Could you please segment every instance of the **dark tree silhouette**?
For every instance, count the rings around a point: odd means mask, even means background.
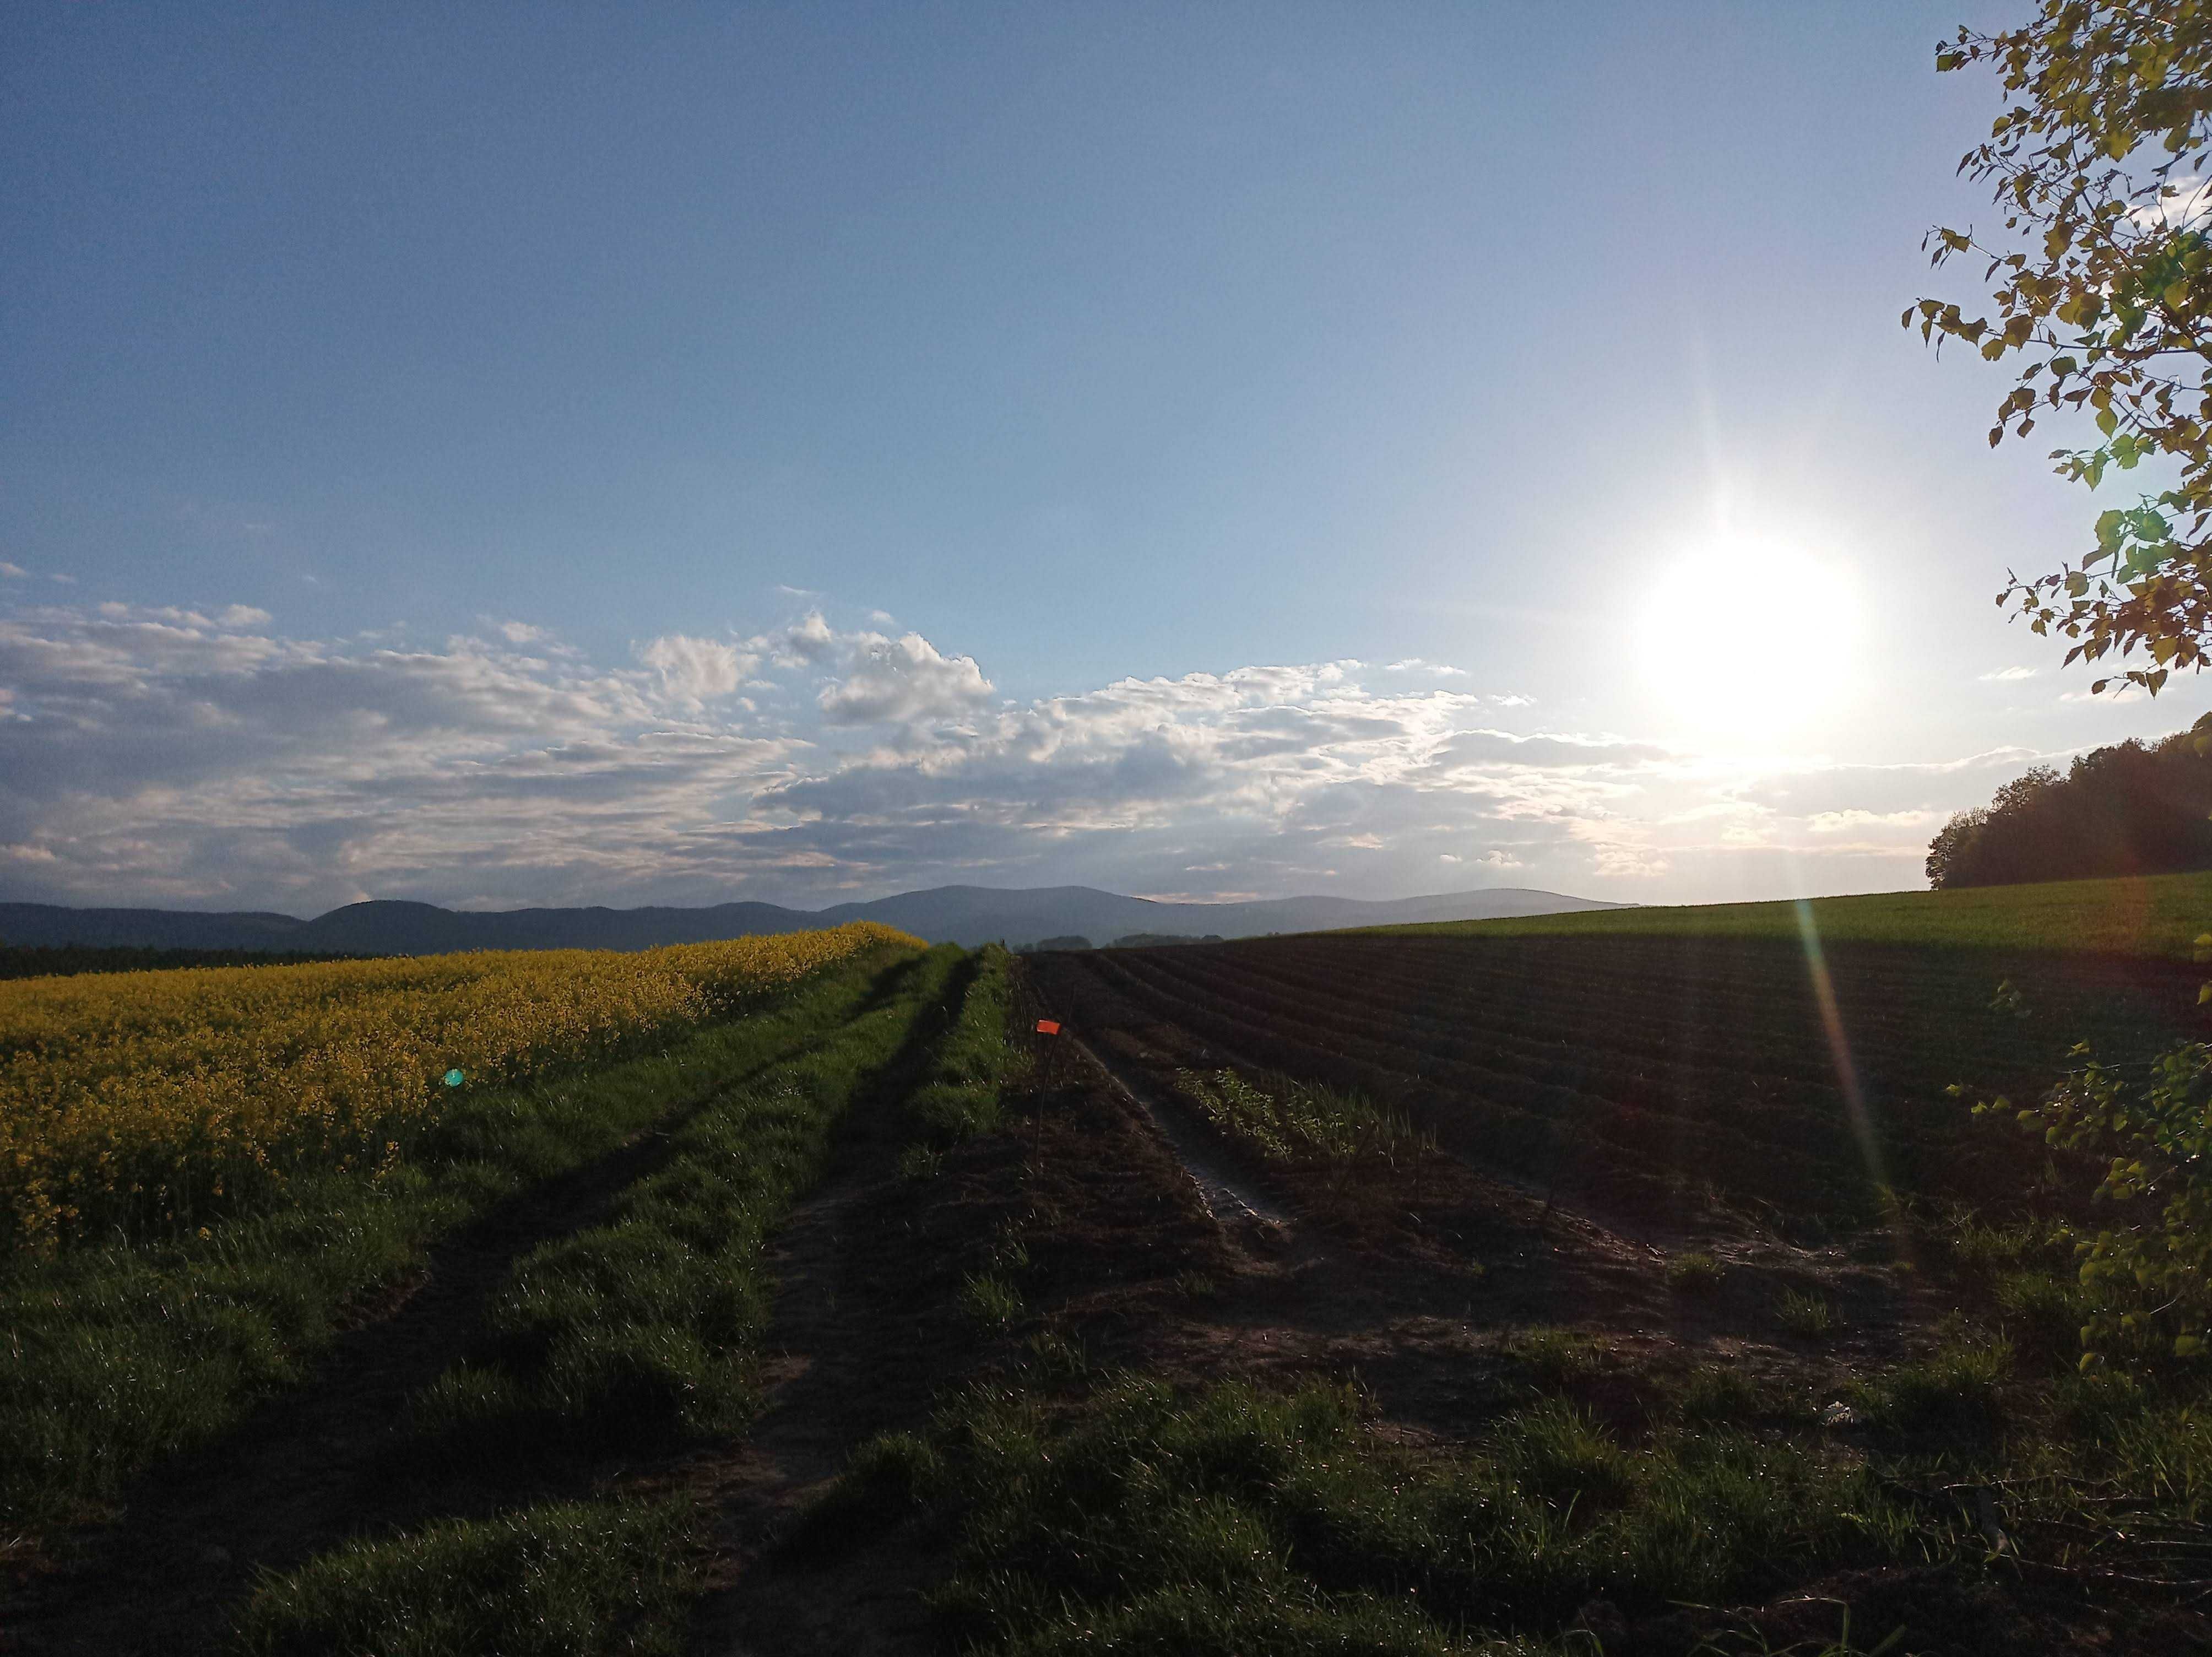
[[[1931,885],[1939,889],[2103,876],[2212,869],[2212,760],[2198,751],[2196,733],[2181,733],[2148,746],[2136,739],[2077,756],[2066,774],[2039,765],[1999,789],[1990,807],[1956,813],[1930,843],[1925,867]]]

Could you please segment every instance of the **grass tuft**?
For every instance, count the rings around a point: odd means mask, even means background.
[[[1812,1292],[1788,1290],[1782,1295],[1778,1310],[1778,1319],[1786,1331],[1806,1340],[1826,1337],[1834,1329],[1836,1319],[1832,1304],[1825,1297]]]
[[[1584,1332],[1540,1325],[1516,1331],[1504,1342],[1504,1350],[1530,1373],[1540,1386],[1559,1389],[1595,1376],[1602,1367],[1604,1349],[1598,1338]]]
[[[959,1304],[963,1315],[980,1330],[993,1331],[1006,1329],[1021,1318],[1025,1307],[1019,1289],[1002,1277],[990,1273],[970,1274],[963,1282],[959,1295]]]
[[[343,1652],[350,1657],[467,1657],[495,1651],[507,1657],[673,1657],[681,1651],[692,1584],[690,1514],[682,1503],[643,1504],[550,1503],[489,1520],[447,1520],[404,1536],[351,1543],[283,1576],[264,1580],[246,1607],[237,1627],[236,1648],[248,1657]]]
[[[1984,1337],[1953,1340],[1922,1361],[1899,1366],[1853,1389],[1855,1399],[1864,1414],[1879,1427],[1909,1435],[1934,1435],[1990,1430],[2002,1415],[2000,1389],[2010,1374],[2014,1350],[2008,1341]]]
[[[974,1391],[941,1414],[931,1435],[945,1458],[929,1512],[953,1538],[955,1572],[933,1599],[951,1642],[993,1654],[1107,1650],[1406,1652],[1525,1651],[1526,1630],[1563,1626],[1594,1594],[1656,1612],[1671,1599],[1710,1603],[1761,1589],[1781,1569],[1816,1570],[1904,1556],[1914,1539],[1911,1516],[1890,1506],[1866,1472],[1740,1432],[1665,1435],[1633,1455],[1587,1415],[1558,1400],[1543,1403],[1502,1423],[1485,1454],[1441,1456],[1389,1443],[1367,1423],[1358,1394],[1316,1384],[1284,1395],[1231,1384],[1185,1395],[1158,1382],[1126,1378],[1073,1408],[1006,1389]]]
[[[1675,1397],[1676,1406],[1684,1421],[1696,1424],[1743,1422],[1758,1417],[1765,1410],[1766,1401],[1759,1385],[1739,1368],[1707,1365],[1691,1371],[1680,1383]]]
[[[1665,1276],[1668,1286],[1677,1293],[1693,1295],[1708,1295],[1717,1290],[1725,1274],[1722,1263],[1711,1253],[1699,1251],[1680,1253],[1669,1259],[1665,1270]]]

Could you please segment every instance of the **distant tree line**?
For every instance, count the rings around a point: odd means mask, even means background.
[[[1990,806],[1956,813],[1930,842],[1925,868],[1931,886],[1939,889],[2212,868],[2212,760],[2198,751],[2197,734],[2184,732],[2148,745],[2135,739],[2075,757],[2066,772],[2039,765],[1999,789]]]
[[[0,941],[0,980],[44,977],[185,968],[289,965],[313,961],[366,959],[352,954],[98,946],[10,946]]]
[[[1211,934],[1201,936],[1153,933],[1135,933],[1115,938],[1110,947],[1141,947],[1226,941],[1222,935]],[[1086,936],[1069,935],[1044,939],[1032,945],[1025,946],[1018,953],[1089,950],[1095,947]]]

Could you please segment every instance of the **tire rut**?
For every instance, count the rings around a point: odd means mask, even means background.
[[[1062,1036],[1139,1112],[1171,1150],[1215,1221],[1229,1228],[1255,1225],[1287,1229],[1294,1223],[1291,1213],[1240,1176],[1232,1174],[1208,1144],[1205,1130],[1188,1110],[1139,1072],[1104,1056],[1073,1034]]]
[[[416,1515],[422,1486],[395,1475],[386,1460],[409,1398],[462,1356],[481,1333],[489,1301],[515,1260],[544,1243],[599,1222],[622,1190],[649,1173],[670,1154],[673,1133],[734,1080],[692,1100],[593,1161],[531,1186],[433,1246],[424,1265],[374,1318],[346,1330],[316,1362],[310,1380],[270,1399],[214,1446],[179,1456],[140,1478],[116,1526],[88,1538],[79,1558],[18,1597],[0,1634],[0,1649],[17,1657],[118,1657],[118,1654],[192,1653],[216,1649],[234,1611],[261,1571],[286,1571],[352,1535]]]

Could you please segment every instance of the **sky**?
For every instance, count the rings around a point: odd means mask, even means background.
[[[2043,440],[1987,446],[2003,372],[1899,329],[1916,297],[1979,298],[1975,271],[1928,271],[1923,233],[1995,217],[1954,167],[2001,107],[1990,78],[1933,71],[1938,38],[2024,16],[2021,4],[1802,3],[187,7],[26,0],[0,27],[0,899],[314,912],[370,896],[459,905],[836,901],[951,882],[1219,899],[1316,892],[1377,898],[1509,885],[1650,904],[1913,888],[1934,830],[2030,765],[2185,726],[2208,705],[2198,682],[2116,700],[1992,604],[2005,579],[2077,557],[2106,499],[2051,476]]]

